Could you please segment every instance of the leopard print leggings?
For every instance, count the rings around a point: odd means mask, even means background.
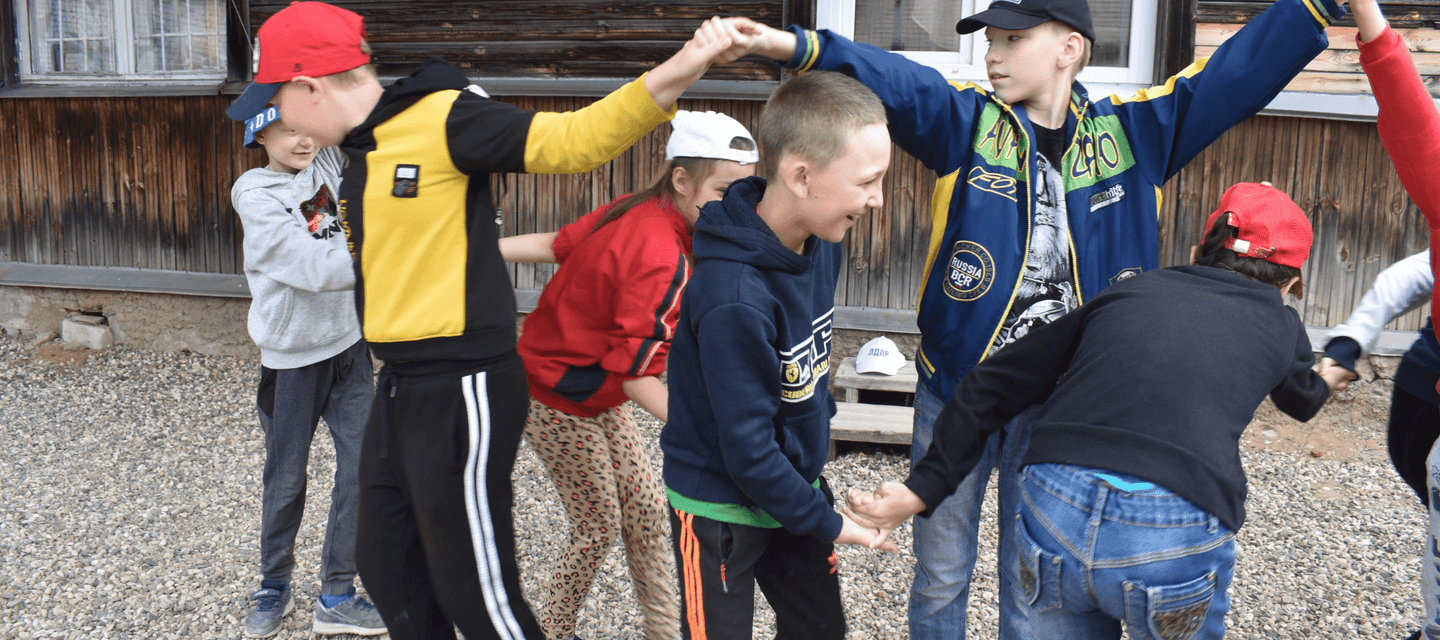
[[[632,584],[643,611],[647,640],[675,640],[680,632],[669,542],[666,500],[658,475],[653,472],[629,404],[616,407],[593,418],[574,417],[532,399],[524,436],[542,460],[561,497],[571,527],[569,543],[558,566],[546,579],[547,600],[540,612],[541,625],[550,640],[567,640],[573,635],[578,611],[619,530],[625,545]]]

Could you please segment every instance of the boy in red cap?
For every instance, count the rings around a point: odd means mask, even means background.
[[[516,348],[515,299],[499,249],[489,181],[493,172],[581,173],[608,162],[674,113],[674,100],[714,62],[729,61],[734,28],[716,18],[706,22],[673,58],[592,105],[572,113],[538,113],[491,100],[458,69],[436,58],[386,88],[372,70],[361,16],[324,3],[299,2],[280,11],[260,28],[257,80],[230,108],[230,117],[245,120],[273,102],[288,125],[324,146],[339,145],[349,160],[338,197],[354,263],[356,306],[365,338],[375,356],[385,361],[360,455],[357,565],[393,639],[452,638],[457,625],[467,638],[539,639],[543,636],[522,596],[514,554],[510,477],[528,406],[527,382]]]
[[[1281,411],[1303,422],[1317,413],[1329,396],[1328,382],[1315,372],[1311,345],[1298,314],[1284,304],[1286,294],[1303,295],[1300,269],[1311,248],[1312,230],[1302,211],[1284,194],[1265,184],[1242,183],[1229,188],[1207,223],[1208,231],[1193,264],[1151,271],[1120,282],[1076,310],[1041,328],[969,371],[940,415],[933,443],[904,483],[886,482],[872,494],[852,490],[850,500],[857,522],[888,530],[943,500],[977,464],[987,438],[1019,413],[1036,404],[1035,428],[1021,463],[1019,517],[1008,523],[1020,546],[1022,601],[1036,638],[1091,639],[1120,638],[1122,627],[1154,630],[1157,637],[1222,638],[1235,552],[1233,536],[1243,523],[1246,482],[1238,451],[1239,437],[1267,394]]]

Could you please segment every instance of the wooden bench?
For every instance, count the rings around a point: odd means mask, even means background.
[[[913,393],[918,380],[914,362],[910,360],[893,376],[871,373],[856,373],[854,356],[843,359],[835,374],[834,382],[837,393],[845,401],[837,402],[837,413],[831,423],[831,441],[838,441],[852,441],[897,444],[910,444],[914,412],[912,407],[863,403],[857,402],[860,389]]]

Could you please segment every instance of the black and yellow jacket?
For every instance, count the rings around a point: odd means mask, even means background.
[[[514,350],[516,310],[512,286],[498,250],[498,232],[489,184],[492,172],[579,173],[592,170],[615,158],[658,124],[670,120],[675,110],[661,110],[638,78],[587,108],[566,114],[526,111],[467,90],[468,80],[458,69],[435,58],[409,76],[389,85],[369,117],[340,144],[350,160],[340,190],[341,207],[356,271],[356,305],[365,337],[377,358],[388,361],[487,359]]]

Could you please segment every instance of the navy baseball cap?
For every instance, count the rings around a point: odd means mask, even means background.
[[[1051,20],[1062,22],[1079,32],[1093,43],[1095,35],[1087,0],[992,0],[988,8],[959,21],[956,26],[956,31],[961,34],[969,34],[987,27],[994,27],[1007,30],[1021,30],[1030,28]]]
[[[245,147],[251,149],[258,149],[263,146],[255,140],[255,134],[280,118],[278,108],[274,106],[268,106],[258,114],[246,120],[246,130],[244,142]]]

